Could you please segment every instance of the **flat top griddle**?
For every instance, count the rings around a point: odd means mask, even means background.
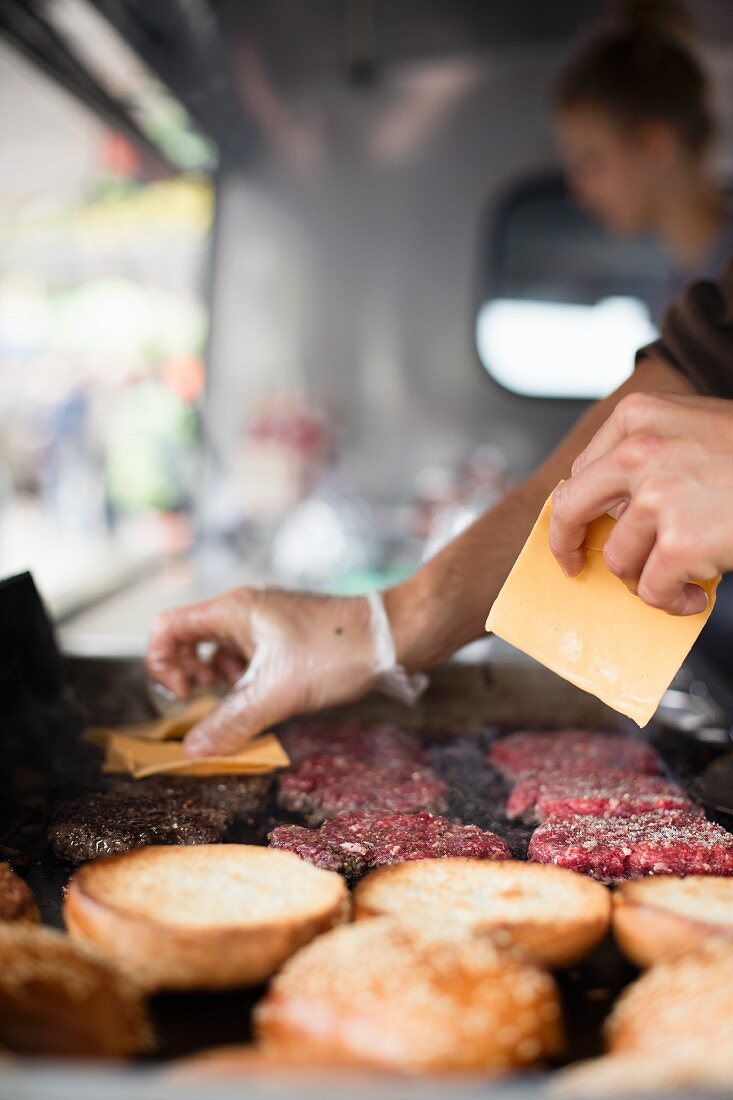
[[[490,740],[511,729],[585,726],[626,729],[616,714],[542,669],[523,666],[475,666],[454,664],[436,671],[431,689],[417,707],[408,710],[389,700],[370,699],[345,711],[368,720],[393,720],[417,729],[424,740],[433,768],[447,784],[449,795],[448,817],[490,829],[505,838],[515,858],[525,858],[532,827],[507,820],[502,813],[507,787],[486,761]],[[3,722],[3,748],[12,765],[4,772],[6,817],[0,837],[6,853],[34,889],[45,922],[60,927],[63,890],[74,868],[55,857],[45,841],[45,817],[49,798],[71,797],[98,786],[100,752],[80,739],[84,724],[122,724],[150,717],[141,665],[119,662],[84,660],[71,662],[69,697],[55,704],[20,704]],[[158,1062],[212,1046],[248,1040],[252,1008],[264,993],[262,988],[226,993],[165,994],[154,997],[151,1007],[159,1042],[151,1061]],[[578,967],[558,975],[567,1033],[566,1053],[558,1064],[599,1054],[602,1050],[602,1023],[616,997],[636,973],[609,938]],[[688,789],[697,775],[721,750],[714,746],[696,743],[681,735],[652,730],[652,740],[664,759],[670,775]],[[225,838],[228,842],[263,844],[274,825],[301,820],[282,811],[272,796],[261,812],[233,826]],[[715,819],[733,832],[732,821],[720,815]]]

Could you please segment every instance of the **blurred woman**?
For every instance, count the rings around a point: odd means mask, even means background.
[[[683,7],[661,0],[639,0],[624,7],[620,26],[593,37],[559,77],[554,92],[559,143],[571,190],[581,205],[600,220],[610,233],[626,236],[650,236],[657,241],[670,259],[671,276],[650,304],[654,320],[687,283],[699,278],[717,278],[733,252],[733,218],[710,164],[716,130],[706,74],[687,43],[693,30]]]

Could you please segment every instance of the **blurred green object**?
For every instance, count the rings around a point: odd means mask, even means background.
[[[337,578],[329,590],[336,595],[351,596],[362,595],[372,591],[379,590],[401,583],[413,575],[419,563],[409,562],[396,562],[380,569],[351,571]]]
[[[192,295],[177,295],[120,277],[101,277],[90,280],[55,296],[50,302],[53,345],[58,352],[64,352],[74,361],[84,364],[95,374],[108,380],[117,371],[123,374],[146,369],[150,362],[192,352],[201,346],[205,330],[205,311]]]
[[[197,424],[195,411],[156,378],[150,378],[130,385],[119,394],[109,419],[106,442],[105,478],[108,501],[113,510],[126,512],[152,509],[164,511],[181,510],[190,504],[196,456]]]

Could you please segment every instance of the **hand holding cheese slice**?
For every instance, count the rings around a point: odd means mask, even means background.
[[[110,728],[91,727],[86,730],[85,739],[106,748],[103,772],[127,772],[136,779],[161,774],[200,776],[232,774],[263,774],[289,765],[290,761],[278,738],[272,733],[263,734],[246,744],[240,752],[223,757],[214,755],[192,758],[186,755],[180,742],[190,728],[213,710],[220,700],[212,695],[192,700],[180,714],[133,725]]]
[[[591,693],[641,726],[647,724],[712,611],[718,579],[700,584],[708,592],[708,608],[699,614],[679,617],[648,606],[607,569],[602,552],[615,521],[605,515],[588,526],[586,563],[581,573],[571,579],[565,575],[551,552],[549,543],[551,497],[545,504],[526,543],[492,607],[485,628],[521,650],[573,684]]]
[[[112,736],[121,735],[154,742],[182,739],[193,726],[211,713],[221,701],[216,695],[203,695],[189,702],[182,711],[176,714],[162,717],[145,722],[116,727],[88,727],[86,731],[86,740],[105,746]]]

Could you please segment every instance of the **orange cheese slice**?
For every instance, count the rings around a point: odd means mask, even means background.
[[[489,613],[485,628],[532,657],[568,681],[594,695],[641,726],[646,726],[713,609],[718,578],[701,584],[709,596],[707,610],[692,616],[674,616],[646,604],[606,568],[602,551],[616,521],[606,515],[590,524],[587,539],[587,559],[584,569],[576,578],[566,578],[549,547],[551,497],[545,504],[528,539]]]
[[[278,738],[272,733],[263,734],[256,738],[238,753],[226,756],[213,756],[193,758],[184,755],[183,747],[180,742],[152,742],[121,734],[112,733],[106,744],[106,757],[102,768],[103,772],[127,772],[135,778],[142,778],[158,774],[179,774],[193,776],[204,776],[226,774],[263,774],[289,765],[290,761]]]
[[[206,717],[222,701],[219,697],[212,695],[205,695],[192,700],[181,713],[145,722],[112,728],[100,727],[89,727],[85,732],[85,739],[96,744],[105,745],[112,735],[124,735],[152,741],[179,740],[199,721]]]

